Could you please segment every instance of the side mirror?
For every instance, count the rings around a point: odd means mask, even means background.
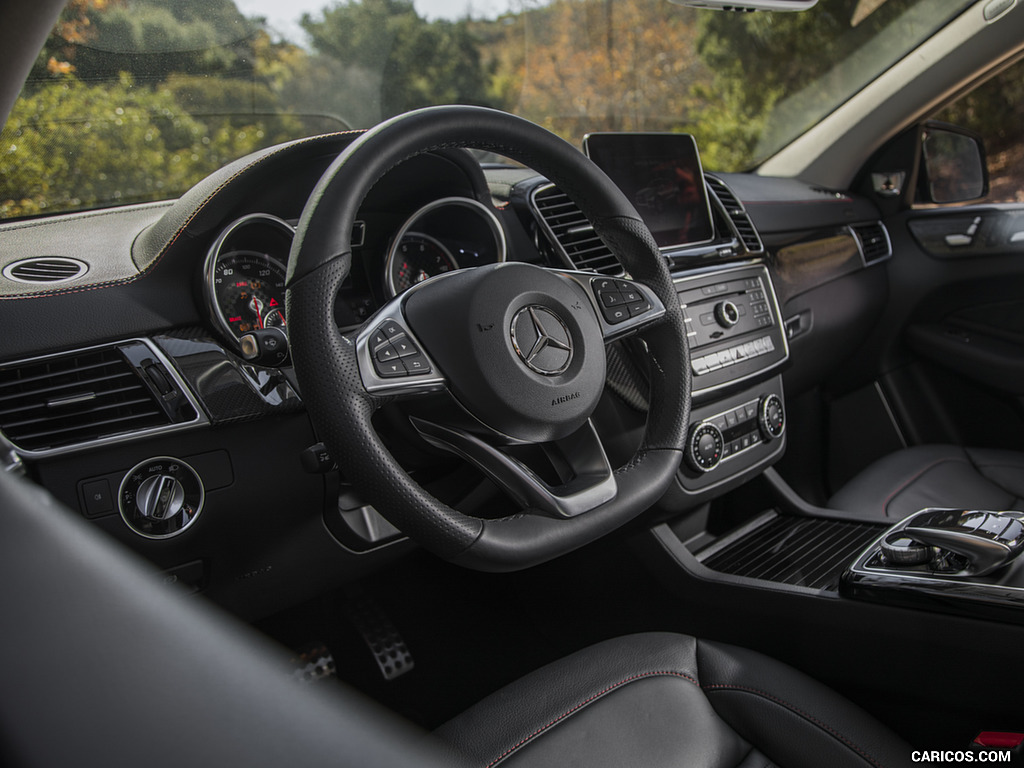
[[[918,202],[942,204],[966,202],[983,198],[989,193],[987,167],[981,138],[961,128],[943,123],[929,122],[923,126],[921,172],[919,177]]]

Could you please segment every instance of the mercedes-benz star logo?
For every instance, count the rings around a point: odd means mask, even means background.
[[[513,317],[510,330],[512,344],[518,355],[530,369],[543,375],[550,376],[562,373],[569,367],[573,354],[572,338],[564,322],[553,311],[538,305],[529,305],[519,310]]]

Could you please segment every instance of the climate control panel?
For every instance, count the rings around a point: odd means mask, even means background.
[[[687,461],[695,471],[706,472],[714,469],[723,461],[733,458],[766,442],[780,438],[785,430],[785,414],[781,397],[774,393],[767,393],[758,398],[747,401],[704,419],[691,428],[686,450]]]

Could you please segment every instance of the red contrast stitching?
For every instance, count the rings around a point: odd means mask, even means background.
[[[952,463],[957,460],[947,458],[936,460],[922,469],[915,475],[897,488],[887,497],[883,503],[883,513],[888,516],[888,507],[894,498],[905,490],[922,476],[935,467],[943,463]]]
[[[129,277],[98,283],[93,285],[46,292],[17,294],[8,296],[0,296],[0,301],[23,299],[33,299],[55,297],[103,289],[132,283],[150,273],[160,262],[196,217],[201,213],[214,197],[243,174],[288,150],[297,146],[338,137],[364,133],[364,130],[349,130],[308,137],[284,145],[258,158],[243,167],[223,182],[206,197],[192,212],[162,249],[155,259],[142,271]],[[86,214],[82,218],[119,212],[110,211],[99,214]]]
[[[881,764],[872,756],[857,746],[851,741],[833,728],[789,703],[760,690],[736,685],[718,684],[704,685],[703,690],[737,690],[761,696],[780,705],[805,718],[830,734],[877,768],[882,768]]]
[[[694,678],[678,671],[661,670],[638,673],[621,680],[588,697],[535,731],[505,751],[489,763],[485,768],[491,768],[544,732],[582,708],[615,689],[631,682],[645,678],[659,676],[671,676],[685,679],[700,688],[700,683]]]

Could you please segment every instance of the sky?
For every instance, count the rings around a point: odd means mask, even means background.
[[[241,0],[236,0],[236,4],[246,16],[266,16],[271,29],[295,44],[303,44],[306,38],[298,22],[304,12],[316,16],[323,7],[332,4],[332,0]],[[419,14],[430,20],[445,18],[454,20],[469,15],[475,18],[492,18],[507,10],[513,5],[522,5],[521,0],[413,0]]]

